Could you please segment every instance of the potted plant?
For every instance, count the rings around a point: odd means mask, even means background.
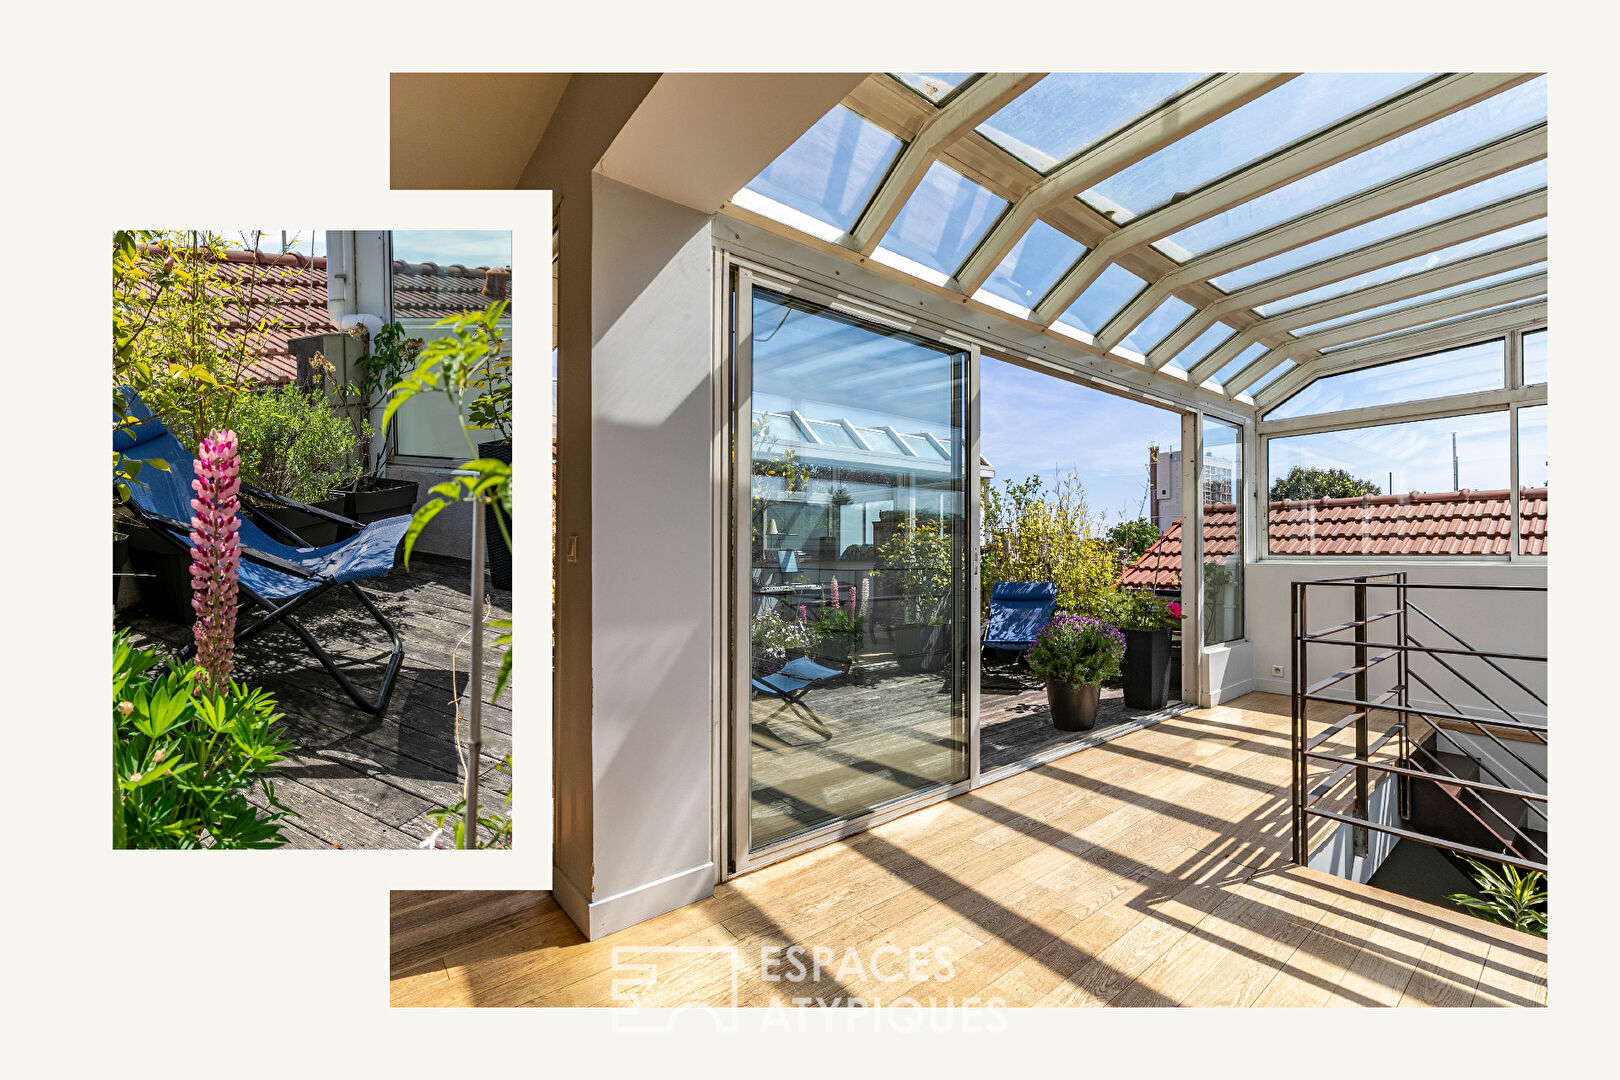
[[[817,657],[838,666],[847,673],[864,643],[864,622],[856,609],[856,588],[850,587],[847,597],[843,596],[838,582],[834,578],[831,583],[831,604],[808,621],[807,628],[812,649]]]
[[[1116,627],[1097,619],[1067,613],[1057,615],[1037,633],[1035,643],[1028,652],[1028,663],[1034,673],[1045,681],[1051,715],[1055,728],[1068,731],[1086,731],[1094,727],[1102,682],[1119,673],[1121,662],[1127,651],[1125,638]]]
[[[1184,617],[1179,602],[1165,599],[1148,590],[1121,590],[1109,606],[1114,621],[1123,633],[1127,647],[1122,668],[1125,704],[1130,708],[1161,709],[1168,702],[1172,628]]]
[[[776,612],[766,612],[753,618],[751,627],[752,667],[755,672],[772,673],[790,661],[806,655],[812,643],[811,632],[802,620],[785,618]]]
[[[237,405],[233,422],[240,443],[243,478],[267,491],[341,516],[347,502],[342,490],[358,477],[361,467],[353,458],[357,438],[354,428],[334,406],[325,390],[284,386],[247,394]],[[267,503],[259,509],[314,547],[334,543],[339,539],[339,523],[294,508]],[[362,420],[362,434],[369,436],[369,422]]]
[[[408,337],[398,321],[386,324],[372,336],[367,354],[359,359],[362,376],[359,383],[350,389],[362,399],[362,413],[355,426],[365,471],[345,488],[344,515],[365,524],[412,512],[417,502],[419,486],[417,481],[386,477],[382,473],[389,456],[389,440],[396,437],[392,432],[374,448],[368,417],[386,402],[395,385],[411,371],[425,339]]]
[[[899,523],[893,534],[878,548],[878,572],[899,600],[899,621],[890,628],[897,662],[903,670],[920,673],[938,670],[948,662],[953,648],[948,600],[952,582],[952,540],[943,522],[909,518]]]

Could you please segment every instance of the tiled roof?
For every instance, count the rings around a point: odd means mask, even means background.
[[[266,383],[286,383],[295,380],[298,366],[287,345],[291,339],[314,334],[337,332],[327,313],[326,257],[232,250],[225,252],[217,276],[231,287],[219,291],[225,298],[225,320],[218,330],[215,343],[227,348],[237,345],[244,334],[250,334],[248,375],[256,381]],[[262,319],[266,325],[264,331],[250,330]],[[159,248],[146,248],[146,254],[159,254]]]
[[[1272,502],[1269,513],[1269,542],[1272,555],[1505,555],[1509,551],[1511,503],[1507,489]],[[1122,576],[1119,584],[1128,587],[1171,589],[1179,587],[1181,563],[1181,523],[1179,519]],[[1547,554],[1547,488],[1534,488],[1521,492],[1521,552],[1539,555]],[[1231,556],[1236,550],[1236,510],[1233,504],[1215,504],[1204,508],[1205,557]]]
[[[457,264],[442,266],[430,262],[412,263],[395,260],[392,265],[393,281],[393,315],[394,319],[423,318],[436,320],[470,311],[481,311],[495,301],[503,298],[508,301],[506,315],[511,316],[511,273],[509,268],[467,267]]]

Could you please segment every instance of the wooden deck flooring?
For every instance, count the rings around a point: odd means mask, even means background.
[[[282,724],[295,749],[273,776],[277,798],[299,814],[282,825],[290,848],[414,848],[434,830],[425,811],[459,801],[463,784],[451,683],[452,650],[467,631],[471,607],[467,562],[417,554],[409,572],[402,570],[360,584],[397,628],[405,644],[405,657],[388,710],[382,717],[369,716],[356,707],[293,634],[279,626],[239,649],[234,676],[271,692],[286,717]],[[298,616],[364,693],[375,690],[390,652],[386,635],[346,591],[335,590],[309,604]],[[511,704],[515,690],[507,690],[500,706],[485,705],[480,802],[498,802],[509,789],[508,778],[494,769],[511,750]],[[170,649],[190,641],[190,630],[137,614],[126,622],[137,641]],[[470,651],[464,642],[455,658],[457,692],[465,699]],[[489,590],[493,619],[509,615],[510,592]],[[489,652],[484,688],[492,688],[499,657]]]
[[[545,893],[395,892],[391,898],[391,1000],[396,1006],[611,1005],[626,965],[657,963],[657,983],[637,990],[643,1005],[895,1002],[900,999],[1033,1005],[1542,1005],[1546,998],[1546,942],[1460,914],[1293,866],[1289,861],[1288,700],[1256,693],[1229,705],[1185,713],[719,886],[713,897],[589,943]],[[767,981],[764,963],[794,944],[832,958],[816,980]],[[937,960],[898,978],[887,946]],[[950,979],[936,962],[950,948]]]

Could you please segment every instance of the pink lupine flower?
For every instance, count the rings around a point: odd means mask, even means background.
[[[194,467],[191,532],[193,608],[196,614],[194,637],[201,678],[215,693],[228,688],[232,662],[237,603],[240,544],[238,539],[240,471],[237,435],[231,431],[220,431],[203,440]]]
[[[861,579],[860,594],[860,615],[864,618],[869,614],[871,598],[871,578],[868,576]]]
[[[857,591],[855,587],[851,585],[849,596],[849,604],[852,611],[855,610],[857,599]]]
[[[807,606],[802,604],[798,606],[798,615],[800,623],[805,625],[808,621],[808,613]]]
[[[831,578],[831,598],[833,610],[837,610],[841,608],[841,594],[839,584],[837,578]]]

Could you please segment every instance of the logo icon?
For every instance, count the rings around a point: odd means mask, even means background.
[[[695,946],[643,946],[625,945],[612,948],[611,1003],[623,1007],[614,1011],[611,1021],[613,1031],[673,1031],[683,1008],[709,1008],[718,1031],[735,1031],[738,1025],[735,1010],[739,1002],[740,958],[735,945]],[[714,992],[717,984],[729,985],[729,993],[717,1000]]]

